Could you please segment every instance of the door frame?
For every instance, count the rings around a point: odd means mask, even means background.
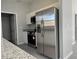
[[[15,43],[17,46],[17,25],[16,18],[17,20],[16,16],[18,16],[14,13],[10,12],[6,12],[2,11],[1,14],[3,13],[6,14],[12,14],[14,16],[14,20],[15,26],[14,24],[15,27],[15,31],[14,29],[15,32],[16,37],[15,35],[16,38],[15,41],[16,41]],[[2,36],[3,38],[3,34],[2,32]],[[2,28],[2,27],[1,26],[1,28]]]

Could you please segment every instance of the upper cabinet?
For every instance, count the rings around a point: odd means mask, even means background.
[[[30,13],[26,15],[26,24],[31,24],[31,17],[35,16],[35,13]]]

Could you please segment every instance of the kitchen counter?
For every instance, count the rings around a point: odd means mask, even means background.
[[[38,59],[34,57],[28,53],[16,46],[7,40],[3,38],[1,40],[1,56],[2,58],[0,59]]]

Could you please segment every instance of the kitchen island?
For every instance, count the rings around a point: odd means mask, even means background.
[[[38,59],[34,57],[28,53],[18,47],[7,40],[3,38],[1,40],[1,59]]]

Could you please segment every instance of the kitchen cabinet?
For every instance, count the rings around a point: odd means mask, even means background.
[[[31,24],[31,17],[36,15],[34,14],[36,13],[30,13],[26,15],[26,24]]]

